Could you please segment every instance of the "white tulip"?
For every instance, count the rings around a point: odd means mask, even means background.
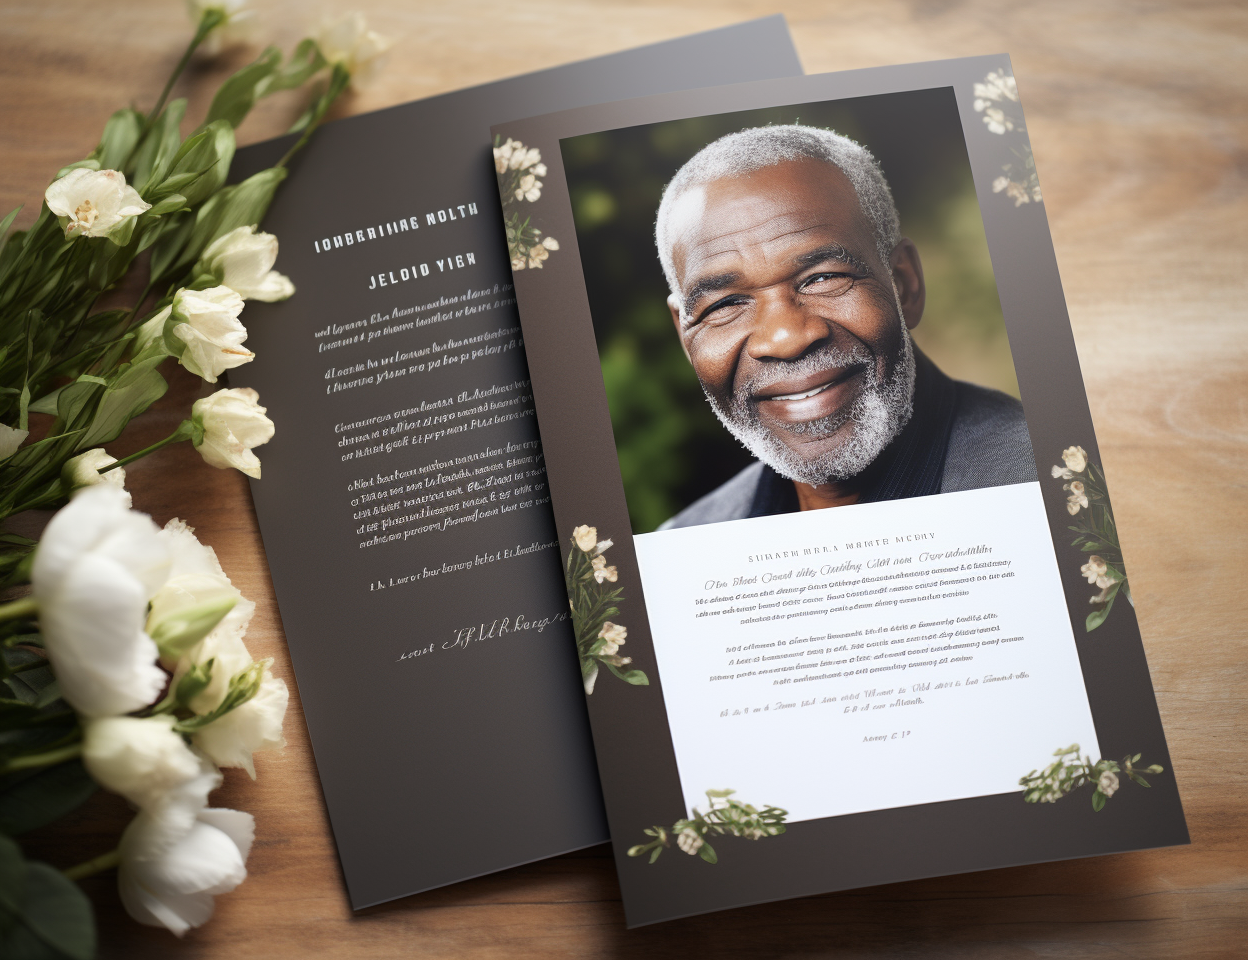
[[[165,927],[179,936],[207,921],[213,912],[215,896],[234,890],[247,876],[245,863],[254,839],[254,818],[247,813],[225,809],[200,808],[188,830],[172,840],[160,816],[141,812],[124,832],[119,845],[120,861],[117,887],[124,906],[131,917],[144,925]]]
[[[217,277],[220,283],[236,292],[243,298],[271,302],[287,299],[296,291],[293,284],[287,277],[272,269],[278,255],[278,240],[274,235],[262,232],[257,233],[255,225],[237,228],[220,237],[207,247],[201,258],[202,269]]]
[[[49,210],[60,218],[67,239],[77,235],[93,237],[109,237],[122,244],[128,242],[133,223],[130,219],[150,209],[151,205],[142,200],[137,191],[127,185],[124,174],[115,170],[95,170],[76,168],[52,183],[44,194]]]
[[[210,630],[223,629],[236,633],[241,639],[255,606],[246,601],[224,572],[212,548],[199,542],[190,526],[175,517],[158,534],[169,549],[172,563],[168,579],[152,599],[145,629],[161,646],[162,661],[167,668],[173,669],[186,649],[204,638],[204,630],[187,637],[186,630],[206,618],[211,621]]]
[[[175,717],[166,714],[143,718],[120,716],[87,720],[84,724],[82,759],[89,773],[104,788],[122,796],[141,809],[149,810],[161,807],[175,789],[186,785],[201,773],[201,760],[191,750],[182,735],[174,731]]]
[[[258,392],[249,388],[221,389],[210,396],[196,401],[192,408],[192,420],[203,432],[202,438],[196,445],[206,462],[221,469],[233,467],[256,479],[261,478],[261,464],[251,449],[267,442],[274,435],[275,425],[265,416],[266,408],[258,404]]]
[[[282,679],[273,677],[266,665],[259,689],[251,699],[195,732],[192,739],[197,748],[221,767],[242,767],[255,779],[253,754],[264,750],[284,748],[286,744],[282,728],[289,697],[288,689]]]
[[[118,461],[102,448],[93,448],[68,460],[62,468],[61,479],[63,485],[73,497],[83,490],[98,484],[108,484],[124,491],[125,473],[124,468],[116,468],[105,473],[99,471]],[[126,492],[125,504],[128,508],[131,504],[130,494]]]
[[[357,12],[323,21],[316,36],[317,42],[323,56],[332,64],[342,64],[351,75],[352,86],[364,85],[372,79],[384,62],[385,56],[392,42],[369,29],[363,16]]]
[[[29,430],[23,430],[0,424],[0,461],[6,460],[14,454],[29,434]]]
[[[240,345],[247,339],[247,331],[237,318],[243,307],[243,297],[227,286],[218,286],[202,290],[179,290],[172,304],[173,336],[185,344],[178,363],[210,383],[215,383],[222,372],[253,360],[254,354]]]
[[[229,47],[251,41],[254,32],[255,24],[255,12],[248,7],[249,0],[187,0],[188,15],[194,25],[198,25],[206,11],[215,9],[223,15],[223,22],[208,34],[201,45],[201,49],[210,56],[214,56]]]
[[[83,491],[52,518],[33,558],[32,581],[45,647],[65,700],[89,718],[129,713],[151,703],[165,686],[166,675],[156,663],[157,647],[143,629],[148,600],[168,577],[169,553],[150,517],[127,510],[127,494],[111,484],[98,484]]]

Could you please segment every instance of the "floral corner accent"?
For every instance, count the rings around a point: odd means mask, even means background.
[[[1002,165],[1002,173],[992,184],[994,193],[1004,193],[1018,207],[1031,202],[1042,203],[1042,196],[1032,151],[1027,137],[1015,78],[1003,70],[988,73],[983,82],[974,83],[973,90],[975,98],[973,106],[990,133],[1006,138],[1015,159]]]
[[[1103,759],[1093,764],[1090,757],[1079,758],[1080,747],[1077,743],[1053,752],[1057,759],[1042,771],[1033,770],[1018,782],[1024,789],[1024,800],[1028,803],[1053,803],[1087,784],[1096,785],[1091,799],[1094,810],[1099,812],[1121,786],[1120,773],[1144,788],[1151,787],[1141,774],[1146,773],[1153,775],[1162,773],[1164,768],[1156,763],[1146,767],[1137,767],[1142,754],[1128,755],[1120,762]]]
[[[592,695],[601,665],[629,684],[643,686],[649,683],[646,673],[638,669],[624,669],[632,662],[631,657],[619,655],[620,648],[627,640],[627,627],[611,621],[611,617],[618,616],[622,590],[608,585],[618,581],[617,567],[607,564],[606,551],[614,544],[610,539],[598,540],[596,527],[581,525],[573,530],[572,538],[573,549],[569,551],[565,573],[567,590],[575,630],[585,694]]]
[[[507,241],[512,270],[541,269],[551,252],[559,250],[559,242],[552,236],[542,236],[542,231],[532,224],[532,218],[523,208],[524,202],[533,203],[540,199],[543,185],[539,178],[547,175],[547,167],[541,160],[541,151],[509,138],[500,144],[501,138],[495,137],[493,153],[504,213]]]
[[[689,818],[681,818],[669,828],[659,825],[643,830],[645,834],[653,838],[650,842],[633,846],[628,851],[628,857],[638,857],[649,854],[649,863],[654,863],[666,848],[670,848],[674,838],[678,849],[691,856],[696,855],[710,864],[718,863],[718,855],[707,840],[708,836],[734,836],[749,840],[756,840],[781,834],[787,830],[784,824],[788,811],[770,805],[761,810],[732,798],[735,789],[707,790],[708,809],[704,812],[694,807]]]
[[[1103,471],[1088,459],[1086,452],[1081,446],[1071,446],[1062,451],[1063,465],[1054,465],[1051,470],[1052,478],[1065,481],[1062,488],[1067,494],[1067,512],[1078,519],[1069,529],[1078,534],[1071,544],[1091,555],[1081,568],[1081,574],[1100,591],[1089,599],[1095,609],[1086,617],[1086,630],[1090,632],[1100,626],[1108,616],[1120,592],[1133,604],[1115,523],[1110,505]]]

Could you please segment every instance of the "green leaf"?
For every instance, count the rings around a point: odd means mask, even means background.
[[[281,52],[276,46],[269,46],[257,60],[236,72],[221,85],[211,104],[205,123],[224,121],[235,129],[248,114],[260,92],[260,88],[269,80],[281,63]]]
[[[662,845],[656,845],[648,861],[651,865],[658,859],[664,849]]]
[[[21,778],[11,776],[0,781],[0,832],[11,835],[19,835],[52,822],[70,813],[96,792],[97,786],[79,759],[38,770]]]
[[[602,661],[614,675],[630,684],[643,686],[649,685],[649,681],[645,673],[639,669],[635,669],[624,672],[612,664]]]
[[[13,210],[0,221],[0,251],[3,251],[6,240],[6,236],[7,232],[22,209],[22,205],[19,206]]]
[[[95,953],[96,936],[90,903],[76,884],[48,865],[36,862],[26,862],[24,897],[14,905],[0,892],[0,911],[10,911],[17,921],[7,932],[0,944],[0,955],[11,960],[30,960],[67,957],[73,960],[91,960]]]
[[[81,450],[109,442],[117,437],[132,418],[143,412],[166,392],[168,384],[157,369],[165,357],[158,356],[124,365],[100,398],[89,428],[76,447]]]
[[[169,258],[162,257],[160,248],[164,242],[158,245],[153,255],[153,276],[162,276],[194,261],[208,244],[219,237],[241,226],[260,224],[277,189],[287,175],[286,169],[274,167],[261,171],[241,183],[221,190],[209,198],[198,210],[188,237],[181,238],[183,248],[180,255]],[[162,266],[157,272],[157,264]]]
[[[235,140],[232,126],[223,119],[206,124],[201,131],[185,140],[174,156],[168,176],[177,176],[188,173],[196,174],[195,180],[180,187],[179,191],[186,199],[188,205],[195,206],[217,192],[225,182],[235,150]]]
[[[169,166],[181,143],[180,125],[186,110],[187,102],[184,98],[170,102],[149,129],[132,160],[133,168],[129,175],[131,184],[144,195],[148,189],[164,179]]]
[[[1099,812],[1105,805],[1107,798],[1098,788],[1092,793],[1092,804],[1094,811]]]
[[[101,169],[122,170],[139,142],[143,127],[143,117],[133,108],[124,108],[115,112],[106,123],[100,142],[93,154],[100,164]]]
[[[257,96],[262,97],[283,90],[292,89],[301,85],[312,76],[327,65],[318,45],[312,38],[305,38],[297,46],[286,63],[277,70],[265,81],[260,84]]]
[[[716,864],[718,860],[715,850],[704,839],[704,841],[698,852],[699,856],[705,861],[711,864]]]
[[[1135,772],[1132,772],[1128,774],[1131,780],[1143,787],[1148,788],[1151,786],[1144,778]]]
[[[177,193],[172,193],[152,206],[149,210],[145,211],[144,216],[154,219],[183,209],[187,204],[187,198]]]

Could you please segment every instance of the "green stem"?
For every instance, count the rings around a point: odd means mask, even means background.
[[[64,871],[64,875],[70,880],[77,881],[118,866],[120,862],[120,855],[119,850],[115,849],[109,852],[96,857],[70,868]]]
[[[188,45],[182,57],[169,78],[154,108],[147,116],[145,127],[149,128],[154,120],[158,118],[174,85],[188,64],[195,50],[212,30],[222,25],[226,19],[223,11],[219,9],[209,9],[204,12],[194,36]]]
[[[46,659],[33,661],[9,669],[9,674],[15,674],[29,670],[46,667],[50,664]]]
[[[346,88],[350,80],[350,73],[342,64],[336,63],[332,66],[329,82],[325,92],[319,99],[315,106],[312,118],[300,138],[274,166],[285,167],[291,158],[307,143],[314,132],[321,124],[331,105]]]
[[[78,742],[70,745],[42,753],[22,755],[11,759],[0,766],[0,774],[5,774],[19,770],[53,766],[76,758],[82,754],[82,743]]]
[[[114,469],[123,467],[169,444],[190,439],[192,432],[191,421],[185,419],[171,435],[152,445],[102,468],[98,471],[101,475]]]
[[[4,621],[16,619],[30,619],[37,613],[38,607],[36,599],[32,596],[27,596],[0,606],[0,621]]]

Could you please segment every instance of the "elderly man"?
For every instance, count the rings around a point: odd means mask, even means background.
[[[1021,403],[999,392],[950,379],[914,347],[909,333],[922,319],[926,289],[915,243],[902,236],[891,191],[876,161],[865,148],[831,131],[801,126],[770,126],[733,133],[707,146],[682,167],[666,188],[657,216],[656,243],[671,292],[668,302],[678,336],[713,409],[726,427],[758,460],[662,526],[668,528],[1036,480],[1034,460]]]

